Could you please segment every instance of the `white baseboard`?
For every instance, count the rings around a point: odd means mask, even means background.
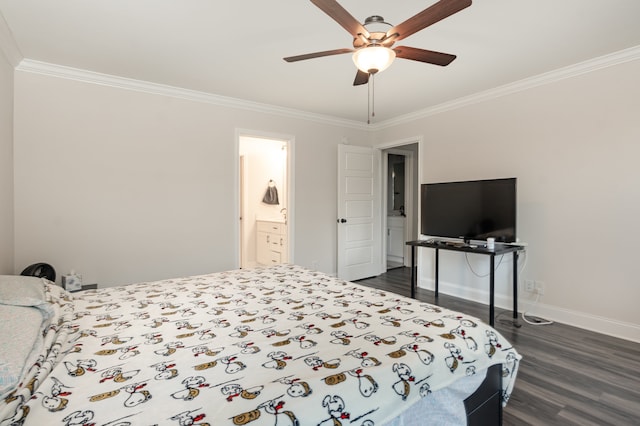
[[[588,313],[576,311],[542,303],[538,303],[525,312],[531,315],[540,317],[584,329],[608,335],[615,337],[640,343],[640,326],[634,324],[595,315]],[[521,309],[518,310],[526,309],[531,305],[520,302]]]
[[[640,343],[640,325],[620,321],[587,313],[538,302],[534,305],[532,300],[524,297],[518,297],[518,312],[525,312],[530,315],[592,331],[631,341]],[[440,280],[439,289],[440,293],[480,303],[489,303],[489,291],[465,287],[460,285]],[[494,302],[496,307],[509,310],[513,310],[513,302],[510,295],[496,293]],[[433,279],[421,279],[418,284],[419,288],[434,290],[435,286]]]

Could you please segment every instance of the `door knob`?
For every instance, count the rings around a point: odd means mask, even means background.
[[[347,221],[346,219],[342,218],[337,221],[340,223],[346,223]]]

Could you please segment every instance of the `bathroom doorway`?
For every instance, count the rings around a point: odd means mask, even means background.
[[[410,264],[409,251],[406,245],[406,241],[417,239],[417,219],[418,215],[417,208],[418,172],[417,163],[419,143],[412,143],[383,150],[383,168],[386,172],[384,176],[383,195],[385,209],[383,217],[385,231],[384,235],[385,239],[384,245],[387,270],[406,266]]]
[[[290,162],[292,143],[291,139],[240,134],[238,138],[239,169],[239,228],[240,268],[246,268],[292,262],[291,241],[291,172]]]

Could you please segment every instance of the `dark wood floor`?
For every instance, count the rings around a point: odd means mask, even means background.
[[[512,312],[496,309],[495,327],[512,343],[523,357],[512,396],[504,412],[504,425],[599,425],[640,425],[640,344],[558,323],[541,326],[536,326],[523,323],[521,328],[513,327],[511,320]],[[488,322],[488,305],[456,298],[441,294],[436,302],[433,291],[417,289],[416,299],[469,314]],[[397,268],[377,277],[357,281],[361,284],[394,292],[406,296],[410,294],[410,268]]]

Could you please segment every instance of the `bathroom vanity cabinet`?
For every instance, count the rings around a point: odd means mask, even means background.
[[[405,222],[406,218],[402,216],[387,216],[387,261],[403,264],[404,263],[405,237]]]
[[[287,228],[285,222],[275,221],[257,220],[257,262],[262,265],[269,265],[288,262],[287,233]]]

